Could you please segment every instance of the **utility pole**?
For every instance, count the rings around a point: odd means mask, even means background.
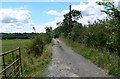
[[[69,29],[70,27],[69,33],[71,30],[72,25],[72,21],[71,10],[71,4],[69,7],[69,12],[70,10],[69,15]]]
[[[70,28],[72,24],[72,20],[71,11],[71,4],[69,7],[70,12],[69,17],[69,26]]]

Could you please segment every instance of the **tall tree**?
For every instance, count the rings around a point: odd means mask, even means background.
[[[105,7],[105,9],[101,11],[104,12],[108,15],[109,15],[110,18],[109,19],[106,23],[106,28],[109,29],[109,41],[108,39],[107,43],[109,46],[109,50],[110,48],[111,52],[116,52],[117,50],[119,57],[120,55],[120,11],[114,6],[114,2],[107,0],[102,1],[104,2],[97,2],[98,5],[101,5]]]
[[[46,27],[46,34],[52,37],[52,30],[53,32],[52,28],[53,27]]]
[[[46,39],[47,43],[50,43],[53,37],[53,32],[52,27],[46,27],[46,29],[47,41]]]
[[[71,16],[72,22],[70,27],[69,25],[70,17],[69,19],[70,15],[70,12],[64,15],[63,25],[65,32],[64,31],[66,37],[68,34],[69,33],[72,31],[73,26],[74,22],[75,24],[79,18],[82,18],[82,15],[80,11],[76,10],[72,10],[71,12]]]

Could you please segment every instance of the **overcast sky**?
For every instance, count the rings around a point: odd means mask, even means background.
[[[103,13],[102,13],[99,11],[105,8],[102,6],[97,5],[95,2],[99,0],[77,0],[73,2],[73,0],[64,0],[64,3],[63,0],[48,0],[40,1],[34,0],[34,3],[33,0],[31,2],[26,0],[27,1],[21,2],[17,2],[10,0],[6,2],[7,1],[3,0],[4,1],[0,3],[1,6],[2,4],[0,11],[0,32],[5,32],[10,33],[19,32],[23,33],[24,32],[29,32],[29,33],[33,32],[32,26],[33,27],[35,27],[38,33],[39,32],[45,32],[45,28],[51,26],[53,29],[57,27],[56,24],[58,22],[62,21],[63,19],[63,15],[69,12],[69,5],[72,5],[72,9],[75,9],[81,11],[82,13],[83,18],[77,21],[85,25],[86,23],[87,25],[88,21],[93,22],[98,19],[105,19],[107,15]],[[115,5],[119,5],[117,4],[119,0],[113,0],[115,1]]]

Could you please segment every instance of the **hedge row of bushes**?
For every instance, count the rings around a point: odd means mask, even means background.
[[[46,29],[46,33],[44,34],[35,33],[37,34],[33,36],[31,40],[31,45],[30,43],[28,50],[29,48],[28,52],[33,53],[36,57],[38,55],[42,55],[43,51],[45,45],[51,43],[52,37],[52,28],[51,27],[47,27]]]

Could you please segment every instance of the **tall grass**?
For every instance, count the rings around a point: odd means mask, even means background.
[[[37,76],[39,77],[44,76],[44,73],[45,69],[51,58],[51,44],[46,45],[43,51],[43,54],[40,56],[36,57],[35,58],[33,54],[29,54],[27,53],[27,49],[26,49],[29,45],[31,42],[31,40],[29,39],[14,39],[10,40],[2,40],[2,52],[4,52],[8,51],[12,49],[14,49],[18,47],[22,48],[21,49],[22,58],[23,72],[23,77],[27,76],[28,77],[33,77]],[[11,55],[9,55],[5,57],[5,59],[8,65],[12,60]]]
[[[46,45],[43,51],[43,54],[40,56],[37,57],[33,55],[35,54],[30,54],[30,55],[26,57],[24,55],[24,62],[23,60],[24,67],[23,71],[24,69],[24,75],[22,76],[29,77],[45,77],[45,70],[47,66],[51,59],[51,44],[47,44],[49,45]]]
[[[0,54],[2,53],[2,40],[0,40]],[[2,69],[2,65],[1,67],[2,63],[2,57],[0,57],[0,72]],[[2,75],[0,75],[0,79],[2,78]],[[0,39],[1,39],[1,33],[0,35]]]
[[[113,54],[110,54],[109,52],[97,50],[97,49],[89,47],[87,47],[83,44],[82,44],[75,42],[72,41],[67,39],[61,38],[62,42],[63,41],[69,46],[76,52],[81,55],[93,62],[94,64],[103,69],[107,72],[105,73],[109,73],[108,74],[116,76],[118,78],[120,78],[120,67],[118,63],[119,63],[119,59],[120,59],[117,55]]]

